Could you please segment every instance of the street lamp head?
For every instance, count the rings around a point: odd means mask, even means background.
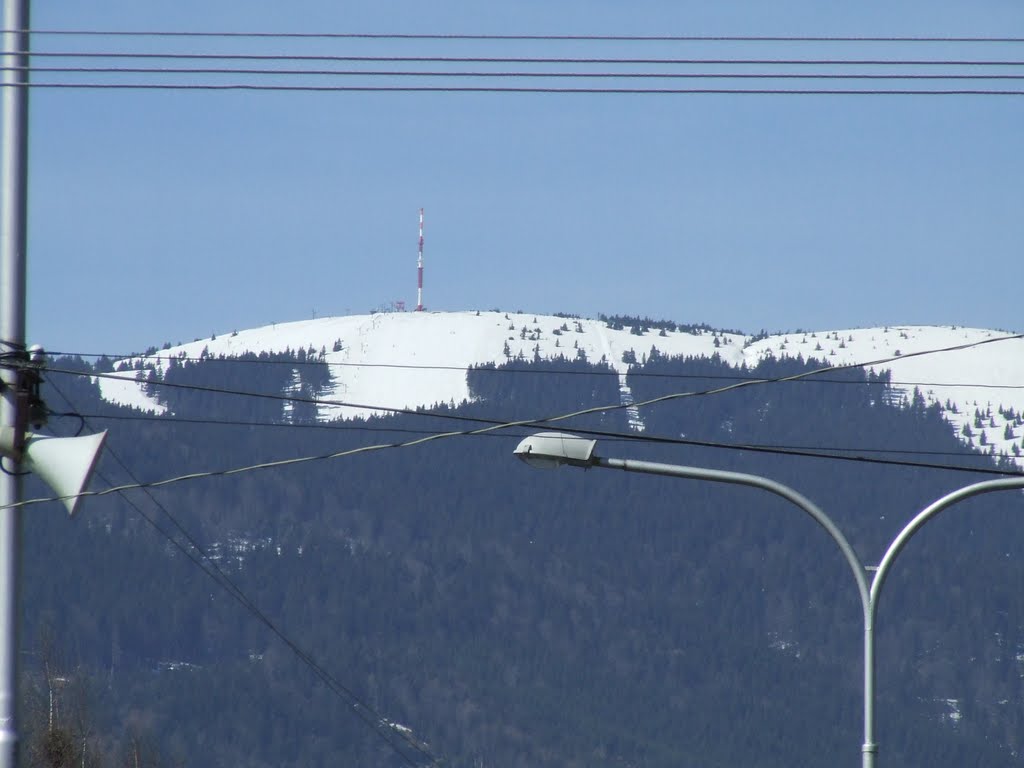
[[[593,452],[596,444],[595,440],[582,438],[568,433],[552,432],[545,432],[532,435],[522,440],[514,451],[515,455],[529,465],[539,468],[555,468],[565,465],[581,467],[591,467],[594,462]]]

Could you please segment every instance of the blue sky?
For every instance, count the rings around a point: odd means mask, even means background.
[[[274,322],[367,311],[399,300],[415,305],[417,209],[426,208],[425,305],[436,310],[484,309],[641,314],[746,331],[838,328],[899,323],[950,324],[1021,330],[1020,280],[1024,226],[1024,97],[298,93],[37,89],[31,94],[28,340],[54,350],[119,353]],[[418,2],[48,2],[34,2],[33,25],[39,29],[535,34],[944,36],[1024,36],[1024,7],[1017,1],[860,4],[841,7],[819,2]],[[1024,44],[964,45],[626,43],[177,40],[36,37],[33,49],[403,55],[737,57],[1024,58]],[[1019,80],[996,84],[1021,91]]]

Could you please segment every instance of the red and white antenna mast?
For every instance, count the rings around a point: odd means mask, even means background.
[[[422,207],[419,212],[419,229],[418,252],[418,281],[417,304],[416,311],[424,311],[422,300],[423,280],[423,253],[424,237],[423,233],[424,229],[424,210]]]

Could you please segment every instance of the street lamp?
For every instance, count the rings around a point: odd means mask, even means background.
[[[900,532],[890,544],[876,569],[870,569],[860,560],[842,532],[824,512],[806,497],[785,485],[756,475],[636,460],[605,458],[594,454],[596,441],[565,433],[544,432],[523,439],[513,453],[529,465],[541,468],[555,468],[565,465],[587,468],[595,467],[754,487],[767,491],[790,501],[810,516],[826,530],[839,547],[851,569],[862,603],[864,623],[864,732],[862,748],[862,768],[874,768],[878,747],[874,739],[874,704],[875,696],[874,627],[879,595],[892,564],[912,536],[930,519],[953,504],[978,495],[1003,490],[1024,489],[1024,477],[984,481],[958,489],[937,500],[918,513]],[[873,576],[869,581],[868,574],[873,570]]]

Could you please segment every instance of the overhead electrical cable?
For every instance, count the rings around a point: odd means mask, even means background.
[[[763,444],[759,443],[735,443],[700,441],[686,438],[673,438],[643,433],[626,433],[573,427],[572,431],[600,438],[605,442],[652,443],[769,452],[784,455],[799,455],[817,458],[845,458],[831,453],[842,454],[850,453],[958,457],[970,456],[962,452],[936,451],[913,448],[879,448],[859,446]],[[290,423],[286,422],[230,420],[210,418],[184,418],[175,416],[142,414],[108,414],[50,413],[54,417],[78,417],[99,420],[124,421],[147,421],[169,426],[184,424],[212,426],[298,430],[308,429],[341,432],[374,432],[392,434],[412,434],[421,435],[436,434],[436,430],[414,429],[406,427],[374,426],[359,423],[335,422]],[[484,434],[477,437],[512,439],[523,436],[497,432]],[[915,465],[923,467],[970,471],[976,470],[956,465]],[[485,419],[474,419],[476,421],[497,424],[507,423],[509,420]],[[544,423],[537,423],[536,427],[543,427]]]
[[[564,416],[526,422],[529,426],[589,414],[644,407],[654,403],[689,397],[718,394],[742,387],[764,384],[775,384],[797,381],[824,373],[884,365],[895,360],[925,355],[965,350],[1001,341],[1024,338],[1024,334],[1015,334],[934,349],[929,349],[897,355],[867,362],[852,362],[846,365],[826,367],[774,379],[750,379],[711,389],[693,392],[676,392],[633,403],[617,403],[612,406],[601,406]],[[373,404],[357,403],[336,400],[244,391],[160,381],[156,379],[150,383],[157,386],[230,395],[254,397],[265,399],[306,403],[315,406],[328,406],[431,417],[457,421],[479,423],[483,420],[452,414],[437,414],[418,409],[389,408]],[[54,368],[48,365],[45,370],[56,373],[97,378],[112,378],[123,382],[125,378],[110,374],[102,374]]]
[[[62,356],[98,359],[105,358],[116,362],[133,361],[144,363],[157,362],[234,364],[243,365],[281,365],[296,367],[324,365],[330,368],[353,368],[467,372],[485,375],[547,375],[570,376],[607,376],[618,377],[624,374],[614,370],[562,370],[547,368],[503,368],[504,363],[494,363],[495,367],[484,367],[488,363],[475,363],[470,367],[449,365],[357,362],[337,362],[318,359],[291,360],[212,356],[202,357],[125,354],[62,352],[47,352],[54,357]],[[884,383],[897,387],[924,387],[1002,389],[1011,390],[1024,389],[1024,384],[1007,384],[987,383],[890,380]],[[631,378],[761,381],[761,377],[737,375],[709,374],[656,373],[630,370],[627,375]],[[815,378],[811,383],[863,386],[874,382],[840,379]],[[812,355],[806,359],[817,359]],[[146,367],[138,370],[150,370]],[[119,377],[123,381],[128,379]]]
[[[218,53],[129,51],[37,51],[25,52],[5,50],[0,52],[0,56],[29,55],[36,59],[62,58],[67,59],[116,59],[210,61],[314,61],[380,63],[505,64],[547,64],[693,66],[721,65],[742,66],[903,66],[1014,67],[1024,66],[1024,59],[934,58],[930,59],[880,58],[738,58],[606,57],[498,56],[355,55],[272,53]]]
[[[630,404],[618,404],[592,407],[541,419],[525,419],[486,426],[476,429],[436,433],[400,443],[378,444],[324,454],[283,459],[228,469],[203,471],[143,484],[146,488],[156,488],[191,480],[231,476],[261,470],[334,459],[388,449],[412,447],[443,439],[476,435],[516,427],[549,425],[584,415],[644,406],[693,397],[715,395],[750,386],[791,381],[837,370],[875,365],[898,359],[960,350],[1015,338],[1023,338],[1024,333],[931,350],[925,350],[896,357],[885,358],[871,362],[841,365],[816,369],[778,378],[739,382],[714,389],[697,392],[673,393]],[[22,507],[47,502],[83,497],[102,496],[143,486],[137,483],[97,491],[86,491],[66,497],[48,497],[21,501],[1,508]],[[475,421],[466,417],[426,413],[421,411],[420,415]],[[1023,473],[998,470],[979,470],[986,473],[1017,476]],[[60,371],[74,375],[91,375],[80,371]],[[861,461],[879,463],[887,460],[858,459]],[[56,370],[44,365],[44,370]],[[831,456],[840,460],[848,458]]]
[[[244,594],[223,571],[198,542],[156,498],[148,489],[142,489],[151,503],[163,512],[190,544],[192,548],[184,547],[178,539],[160,527],[159,523],[147,515],[127,495],[122,495],[122,499],[191,560],[248,608],[252,607],[245,602]],[[138,480],[113,448],[106,444],[103,452],[111,457],[134,483]],[[71,415],[82,419],[93,434],[97,431],[87,421],[92,416],[73,411],[68,414],[49,414],[53,416],[62,416]],[[51,381],[49,385],[73,410],[75,406],[68,397]],[[96,476],[110,487],[114,485],[97,470]]]
[[[126,484],[95,491],[84,491],[78,494],[44,497],[25,500],[0,507],[0,509],[18,508],[76,498],[100,497],[135,489],[165,487],[183,482],[220,477],[228,477],[263,470],[288,467],[315,462],[331,460],[390,449],[410,448],[443,439],[481,435],[499,430],[525,426],[542,427],[587,412],[586,411],[538,420],[523,420],[488,426],[477,429],[436,433],[404,442],[376,444],[323,454],[282,459],[227,469],[201,471],[150,482]],[[865,463],[894,465],[1007,476],[1023,476],[1021,472],[982,468],[978,469],[925,463],[830,455],[815,455],[814,457]],[[746,450],[794,455],[811,455],[795,451],[780,451],[773,449],[760,449],[750,446],[725,445],[708,441],[688,441],[689,444],[710,447],[727,447],[733,450]],[[569,431],[579,434],[594,434],[593,430],[570,427]],[[648,437],[649,442],[661,442],[658,438]],[[611,410],[620,406],[604,409]]]
[[[791,382],[818,376],[825,373],[858,368],[875,367],[901,360],[930,355],[961,351],[1004,341],[1024,338],[1024,334],[1014,334],[944,347],[900,354],[869,361],[822,367],[785,377],[745,379],[726,386],[695,392],[672,393],[629,405],[619,404],[597,407],[570,415],[575,416],[632,407],[641,407],[651,404],[689,397],[715,395],[745,386]],[[144,383],[159,387],[300,403],[322,406],[343,407],[392,413],[401,413],[452,419],[460,418],[450,414],[435,414],[424,410],[382,406],[378,404],[364,404],[330,399],[310,398],[269,393],[262,393],[168,382],[155,378]],[[41,370],[83,377],[103,378],[125,382],[125,377],[110,373],[90,372],[56,367],[48,363]]]
[[[1024,43],[1024,38],[983,36],[972,37],[914,36],[755,36],[717,35],[678,35],[520,34],[423,33],[317,32],[219,31],[160,30],[33,29],[29,30],[0,30],[0,32],[26,33],[38,36],[170,37],[197,38],[341,39],[470,41],[541,41],[630,42],[813,42],[901,43]]]
[[[325,92],[627,94],[918,95],[967,95],[1006,96],[1023,95],[1024,91],[995,87],[998,82],[1014,82],[1021,76],[994,68],[1024,67],[1022,58],[981,58],[973,56],[907,57],[704,57],[389,55],[211,51],[41,50],[30,53],[32,62],[56,59],[66,60],[230,62],[401,64],[458,66],[457,70],[407,69],[399,71],[231,67],[55,66],[28,66],[29,82],[9,83],[5,87],[64,89]],[[779,82],[794,79],[823,83],[818,87],[597,87],[536,85],[542,79],[579,80],[621,79]],[[662,71],[465,71],[465,65],[507,66],[516,65],[570,67],[655,67]],[[832,70],[869,67],[889,71],[753,72],[663,71],[667,68],[713,67],[826,67]],[[362,78],[361,84],[267,82],[267,77]],[[129,77],[115,81],[54,80],[50,76],[89,75]],[[825,81],[862,81],[866,87],[824,88]],[[457,85],[466,78],[517,83],[503,84]],[[417,85],[395,84],[405,78],[429,78],[439,82]],[[171,75],[199,77],[199,81],[171,82],[155,79]],[[880,88],[866,86],[881,81],[906,84],[902,87]],[[239,82],[222,82],[223,75],[247,78]],[[938,73],[917,70],[938,67],[953,71]],[[969,87],[960,83],[990,83],[992,87]],[[910,87],[914,82],[929,82],[932,87]],[[4,55],[29,54],[6,51]]]
[[[157,378],[150,381],[143,381],[138,383],[150,384],[157,387],[261,399],[325,406],[345,407],[393,413],[423,413],[414,409],[396,408],[377,405],[353,403],[344,401],[303,397],[270,393],[261,393],[248,391],[162,381]],[[61,368],[46,364],[45,370],[50,372],[85,377],[100,378],[118,381],[134,381],[112,373],[90,372]]]
[[[157,521],[148,515],[125,494],[120,494],[121,498],[147,522],[284,643],[295,656],[305,665],[369,727],[408,765],[414,768],[419,765],[399,746],[392,741],[389,735],[397,736],[437,767],[441,762],[427,749],[402,730],[391,727],[390,722],[375,711],[349,688],[339,681],[281,630],[241,589],[176,518],[155,497],[145,483],[140,483],[127,466],[108,443],[104,449],[136,485],[169,520],[190,545],[186,547],[174,536],[162,528]],[[51,381],[50,386],[74,410],[74,404]],[[114,486],[97,470],[97,477],[109,486]]]
[[[1003,341],[1024,338],[1024,334],[1016,334],[1007,336],[991,338],[973,342],[891,356],[871,361],[859,362],[823,367],[787,376],[760,380],[742,381],[716,388],[697,392],[672,393],[647,399],[630,404],[619,404],[615,406],[605,407],[600,406],[576,412],[570,416],[577,416],[620,409],[643,407],[659,403],[694,397],[716,395],[742,388],[765,384],[775,384],[800,380],[829,372],[861,368],[873,367],[896,361],[924,356],[965,350]]]
[[[139,91],[144,90],[173,91],[241,91],[330,93],[463,93],[624,95],[748,95],[803,96],[807,95],[828,96],[1023,96],[1024,90],[951,88],[947,89],[878,89],[716,88],[606,88],[463,86],[390,86],[282,85],[239,83],[222,84],[152,83],[42,82],[34,81],[27,84],[12,84],[0,83],[0,88],[26,87],[30,89]]]
[[[1024,472],[984,467],[973,467],[908,460],[882,459],[858,455],[838,455],[834,452],[857,449],[828,448],[818,449],[806,449],[798,447],[779,447],[750,444],[725,443],[717,441],[706,441],[683,438],[664,438],[651,435],[638,437],[638,441],[662,444],[674,444],[701,447],[809,458],[824,459],[867,464],[938,470],[950,472],[963,472],[1002,476],[1024,476]],[[572,427],[570,431],[595,437],[594,431]],[[875,452],[871,448],[861,452]],[[904,453],[918,453],[906,450]]]
[[[407,78],[414,77],[437,78],[552,79],[667,79],[784,80],[791,79],[814,80],[941,80],[959,81],[1022,80],[1024,75],[1000,73],[977,74],[965,73],[866,73],[720,72],[629,72],[533,71],[375,70],[239,68],[231,67],[211,68],[157,67],[0,67],[0,71],[20,71],[38,74],[77,74],[238,75],[305,76],[328,77]]]
[[[420,409],[343,401],[325,398],[314,398],[274,393],[264,393],[174,382],[163,381],[156,379],[149,381],[130,379],[110,373],[88,372],[62,368],[48,365],[46,371],[53,373],[144,384],[162,388],[251,398],[310,405],[376,411],[386,414],[401,414],[480,423],[482,419]],[[699,396],[717,394],[736,385],[725,388],[718,388],[696,392],[676,393],[664,397],[673,398]],[[747,385],[774,383],[784,383],[791,380],[755,378],[747,378],[739,381],[738,385]],[[621,404],[610,406],[601,406],[597,409],[603,411],[631,407]],[[651,400],[632,404],[637,407],[649,404]]]

